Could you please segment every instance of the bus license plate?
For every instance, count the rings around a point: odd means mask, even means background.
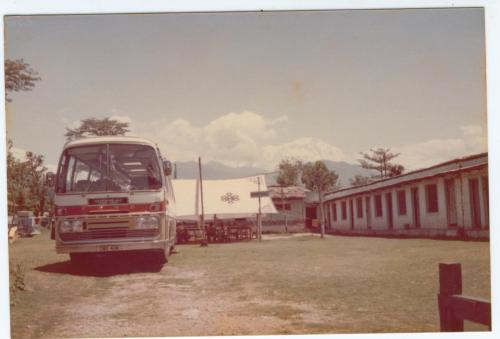
[[[106,245],[102,246],[99,246],[98,250],[100,251],[98,252],[104,252],[117,251],[121,248],[119,246],[115,245]]]

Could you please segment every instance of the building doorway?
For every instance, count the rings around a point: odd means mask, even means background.
[[[313,220],[316,220],[317,218],[317,209],[314,205],[313,207],[308,206],[307,208],[306,206],[306,227],[311,228],[313,227]]]
[[[419,196],[418,187],[415,187],[411,189],[411,198],[412,204],[413,216],[415,228],[419,228],[421,227],[420,222],[420,215]]]
[[[388,222],[388,228],[392,230],[394,226],[393,216],[392,199],[392,194],[390,193],[386,193],[386,206]]]
[[[325,228],[327,229],[331,229],[331,215],[330,211],[331,205],[329,204],[324,204],[325,220]]]
[[[365,200],[365,206],[367,229],[371,229],[371,219],[370,202],[370,197],[366,197]]]
[[[355,226],[354,223],[354,212],[353,205],[353,201],[352,198],[349,202],[350,216],[350,226],[351,230],[353,230]]]
[[[484,176],[481,178],[483,197],[483,204],[485,212],[485,228],[489,228],[489,187],[488,176]]]
[[[445,180],[445,190],[446,208],[448,227],[452,228],[457,226],[457,211],[456,196],[455,183],[455,179],[451,178]]]
[[[469,179],[470,206],[471,214],[471,219],[472,227],[475,228],[480,228],[481,226],[480,208],[479,195],[479,186],[478,179]]]

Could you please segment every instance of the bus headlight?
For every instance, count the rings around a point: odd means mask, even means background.
[[[83,224],[81,220],[77,219],[78,220],[73,220],[72,225],[72,231],[75,232],[81,232],[83,229]]]
[[[160,217],[157,215],[143,215],[136,217],[135,223],[135,227],[139,229],[155,229],[159,228],[160,224]]]
[[[60,225],[59,229],[61,233],[65,233],[73,231],[72,230],[72,222],[69,220],[64,220]]]
[[[75,220],[65,220],[61,223],[59,227],[59,231],[62,233],[79,232],[83,231],[83,224],[82,220],[78,219],[73,219]]]
[[[150,215],[148,219],[148,228],[155,229],[159,228],[160,224],[160,220],[159,216],[155,215]]]
[[[141,228],[146,228],[147,222],[147,216],[138,216],[136,219],[136,228],[143,229]]]

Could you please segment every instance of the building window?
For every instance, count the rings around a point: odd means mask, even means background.
[[[362,199],[361,196],[360,198],[357,198],[356,201],[357,216],[358,218],[362,218],[363,216]]]
[[[401,190],[397,192],[398,209],[399,215],[405,215],[407,214],[406,197],[406,192],[403,190]]]
[[[276,209],[280,211],[285,210],[291,210],[291,205],[288,203],[283,204],[279,203],[275,203],[275,205]]]
[[[383,214],[382,203],[382,199],[380,194],[376,195],[375,196],[375,216],[377,217],[381,217]]]
[[[347,219],[347,210],[346,201],[342,201],[341,204],[342,219],[345,220]]]
[[[430,184],[425,186],[426,193],[426,197],[427,211],[428,213],[437,212],[438,212],[438,202],[437,189],[437,185],[435,184]]]
[[[337,221],[337,214],[336,203],[334,203],[332,204],[333,220],[336,221]]]

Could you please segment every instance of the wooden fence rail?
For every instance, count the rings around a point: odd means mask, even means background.
[[[464,320],[475,322],[488,326],[491,332],[491,303],[483,299],[472,297],[467,297],[462,295],[462,284],[461,263],[439,263],[439,279],[440,291],[438,295],[438,303],[440,318],[440,328],[441,332],[459,332],[464,331]]]

